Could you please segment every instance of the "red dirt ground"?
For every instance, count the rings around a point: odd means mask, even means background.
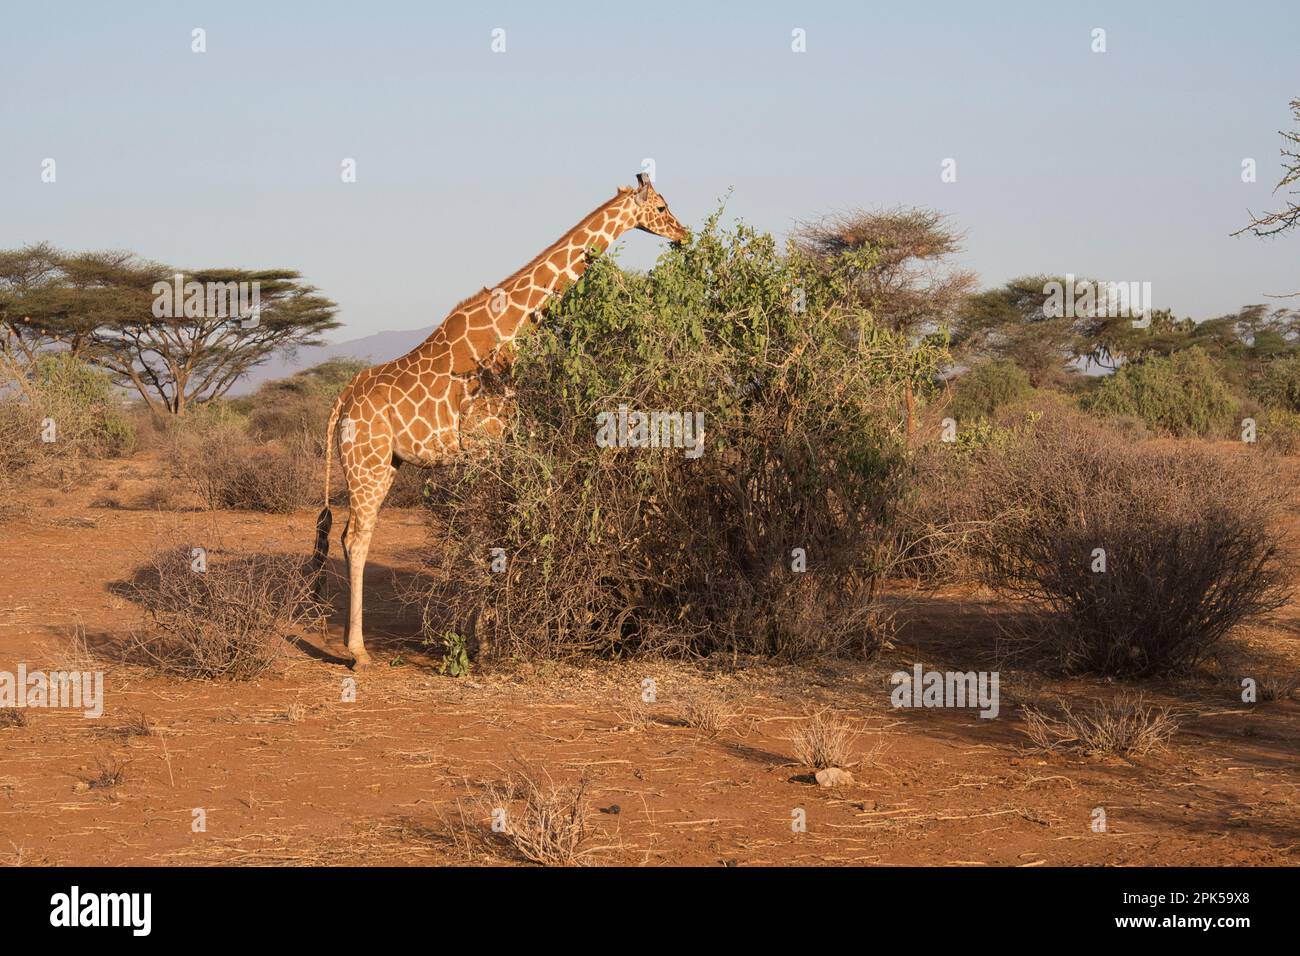
[[[439,675],[421,649],[419,614],[396,597],[419,576],[421,551],[435,546],[420,511],[392,509],[382,515],[368,567],[368,641],[379,667],[358,676],[357,701],[344,703],[338,546],[333,543],[334,613],[327,638],[312,634],[279,675],[245,683],[185,682],[105,661],[106,713],[96,721],[68,711],[28,710],[23,726],[0,726],[0,862],[15,864],[430,864],[519,861],[504,847],[458,840],[462,807],[472,829],[487,823],[474,807],[484,787],[505,780],[517,756],[563,783],[587,777],[594,825],[588,862],[640,865],[871,864],[1019,865],[1122,864],[1288,864],[1300,861],[1300,704],[1291,699],[1243,705],[1237,686],[1242,675],[1288,678],[1300,659],[1300,606],[1293,604],[1225,647],[1219,671],[1143,687],[1152,701],[1176,706],[1184,721],[1168,750],[1138,759],[1038,755],[1028,746],[1020,703],[1047,694],[1082,701],[1111,698],[1123,688],[1100,681],[1064,681],[1001,667],[1001,717],[984,721],[973,711],[892,709],[887,676],[918,661],[941,670],[997,669],[992,652],[997,604],[992,595],[955,592],[921,597],[896,648],[879,661],[818,667],[690,665],[650,662],[509,668],[458,679]],[[97,464],[92,480],[68,492],[38,492],[31,513],[0,527],[0,670],[74,667],[76,634],[95,645],[124,638],[140,611],[109,588],[129,576],[166,532],[219,536],[232,551],[307,553],[314,517],[138,510],[155,469],[147,457]],[[862,729],[854,787],[821,790],[795,761],[788,734],[810,709],[826,705]],[[675,720],[680,702],[703,691],[725,694],[735,715],[730,727],[712,737]],[[110,762],[125,766],[123,781],[107,789],[85,784]],[[638,711],[641,681],[656,680],[658,701]],[[140,713],[158,730],[150,737],[125,732]],[[1091,831],[1094,807],[1106,811],[1107,832]],[[194,809],[206,810],[207,832],[192,832]],[[806,832],[792,832],[792,811],[806,811]]]

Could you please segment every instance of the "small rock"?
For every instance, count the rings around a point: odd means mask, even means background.
[[[84,792],[90,789],[89,783],[82,781],[78,781],[73,786],[73,792]]]
[[[621,813],[621,807],[617,804],[613,804],[606,808],[602,808],[600,812],[611,815],[617,815]]]
[[[816,781],[821,787],[826,788],[851,785],[854,781],[852,774],[848,771],[833,767],[817,771],[815,775]]]

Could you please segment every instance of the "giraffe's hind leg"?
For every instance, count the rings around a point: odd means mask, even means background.
[[[390,459],[367,468],[349,469],[350,509],[342,540],[349,581],[350,601],[345,645],[352,656],[354,669],[363,669],[371,663],[364,645],[363,625],[364,575],[366,561],[379,510],[397,472],[397,465]]]

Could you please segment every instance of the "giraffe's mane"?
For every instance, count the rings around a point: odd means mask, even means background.
[[[617,200],[633,191],[630,186],[620,186],[614,197],[601,203],[578,221],[575,225],[523,266],[501,281],[503,286],[522,274],[530,272],[556,252],[566,242],[566,238],[582,225]],[[449,316],[479,301],[492,293],[488,287],[483,287],[479,292],[472,294],[459,302],[448,312]]]

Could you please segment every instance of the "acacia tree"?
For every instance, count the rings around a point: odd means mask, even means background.
[[[952,266],[951,258],[960,252],[963,235],[950,227],[946,216],[934,209],[897,207],[873,211],[856,210],[801,224],[792,235],[797,249],[809,258],[846,276],[848,304],[867,308],[877,322],[914,342],[950,323],[962,302],[972,293],[976,284],[975,273]],[[905,392],[909,434],[912,422],[913,396],[910,385]]]
[[[7,340],[29,357],[46,348],[63,348],[109,371],[120,385],[134,388],[153,411],[181,415],[191,406],[225,395],[242,374],[273,356],[320,343],[323,332],[336,327],[336,306],[291,270],[212,269],[181,273],[122,251],[66,255],[44,244],[0,255],[0,314]],[[257,303],[255,314],[245,308],[251,296]]]
[[[951,267],[950,258],[960,252],[963,236],[950,227],[944,214],[930,209],[901,207],[880,211],[850,211],[799,225],[793,236],[802,253],[822,262],[845,261],[854,252],[870,252],[860,268],[850,272],[848,289],[856,304],[870,309],[876,321],[911,337],[926,333],[949,319],[956,307],[975,287],[974,273]]]
[[[1076,374],[1074,363],[1083,348],[1077,318],[1049,315],[1047,287],[1055,280],[1052,276],[1021,276],[1000,286],[971,296],[962,303],[954,323],[953,346],[965,357],[985,357],[1012,361],[1026,373],[1034,386],[1062,384]]]
[[[224,395],[244,373],[279,353],[291,352],[300,347],[322,344],[321,334],[341,324],[334,320],[336,305],[300,281],[300,273],[288,270],[254,270],[216,269],[183,274],[183,287],[218,288],[257,283],[260,302],[257,314],[233,314],[229,308],[212,308],[212,296],[205,290],[203,307],[193,309],[194,300],[188,296],[183,308],[172,307],[183,315],[157,317],[155,308],[143,316],[135,313],[102,325],[94,332],[99,362],[122,381],[132,384],[152,408],[182,415],[190,405],[206,402]]]
[[[149,303],[144,296],[154,281],[166,274],[164,267],[137,261],[130,252],[110,251],[71,256],[43,241],[15,250],[0,251],[0,324],[4,348],[28,365],[34,362],[38,353],[54,347],[68,351],[79,360],[87,358],[92,348],[94,330],[105,320]]]

